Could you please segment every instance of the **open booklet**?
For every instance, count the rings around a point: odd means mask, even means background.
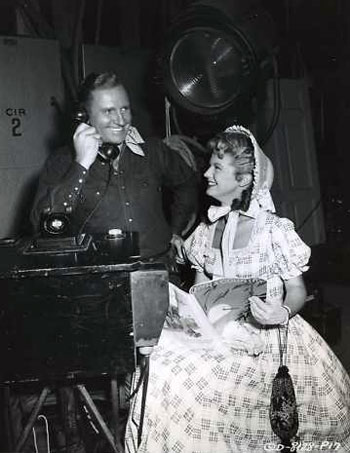
[[[181,332],[181,338],[185,341],[200,344],[206,343],[226,351],[232,348],[245,350],[250,354],[259,354],[263,347],[259,328],[249,321],[249,297],[255,295],[266,298],[266,282],[262,280],[247,280],[223,278],[192,286],[188,293],[170,283],[169,288],[170,303],[165,323],[165,329],[174,332]]]

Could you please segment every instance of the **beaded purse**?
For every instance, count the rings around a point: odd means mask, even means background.
[[[278,328],[278,334],[280,353],[280,365],[277,373],[273,380],[269,413],[272,431],[280,438],[284,446],[286,452],[290,448],[292,439],[294,438],[297,433],[299,424],[296,399],[293,382],[288,368],[285,364],[287,351],[288,329],[288,323],[287,326],[281,327]],[[283,347],[281,336],[281,330],[284,330],[285,343]]]

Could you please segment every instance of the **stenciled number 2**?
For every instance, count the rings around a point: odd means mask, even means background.
[[[21,120],[19,119],[21,118],[15,117],[11,119],[12,127],[12,135],[16,137],[22,135],[22,133],[20,129],[21,125]]]

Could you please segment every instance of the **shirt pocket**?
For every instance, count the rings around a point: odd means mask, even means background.
[[[142,175],[135,175],[133,178],[133,185],[135,192],[141,196],[158,195],[162,192],[162,188],[160,183],[156,179],[149,175],[146,174]]]

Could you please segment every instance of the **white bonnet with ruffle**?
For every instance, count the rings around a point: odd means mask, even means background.
[[[233,125],[224,130],[225,133],[240,133],[250,138],[254,148],[254,156],[255,162],[253,172],[254,179],[251,200],[251,205],[257,202],[260,207],[271,212],[275,212],[275,207],[270,193],[270,189],[273,183],[274,173],[273,166],[269,158],[264,154],[252,133],[247,129],[239,125]]]

